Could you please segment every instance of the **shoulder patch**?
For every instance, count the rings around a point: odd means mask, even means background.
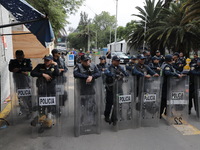
[[[134,69],[136,67],[134,66],[131,68]]]
[[[170,70],[170,68],[168,67],[166,67],[165,70]]]

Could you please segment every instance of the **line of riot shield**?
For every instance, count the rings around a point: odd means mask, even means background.
[[[32,134],[33,138],[35,138],[39,136],[61,136],[61,131],[60,106],[59,102],[61,101],[59,100],[60,94],[60,90],[59,93],[56,89],[56,79],[54,79],[50,81],[46,81],[46,79],[42,77],[38,77],[40,78],[33,78],[32,87],[32,111],[33,109],[31,125],[32,127]]]
[[[197,117],[200,122],[200,76],[195,76],[194,79],[195,83],[194,81],[194,85],[195,93],[194,91],[195,94],[194,99],[194,103]]]
[[[168,91],[167,92],[167,121],[170,125],[173,124],[179,125],[184,123],[184,121],[187,121],[188,115],[189,96],[189,77],[187,76],[185,76],[181,78],[169,77],[168,76],[167,87]]]
[[[31,119],[32,108],[31,97],[31,80],[30,76],[20,73],[10,73],[11,89],[10,88],[11,93],[11,97],[12,111],[11,110],[12,117],[12,121],[10,121],[14,124],[21,122],[23,119],[28,120],[26,119]]]
[[[96,83],[100,86],[102,87],[100,87],[101,89],[101,98],[102,96],[100,105],[101,109],[101,115],[103,115],[105,110],[106,98],[106,92],[105,85],[106,87],[105,82],[106,77],[104,73],[105,72],[102,72],[101,76],[102,77],[98,79],[100,80],[96,81],[100,83]]]
[[[68,73],[63,73],[63,75],[57,76],[56,79],[57,84],[56,85],[56,92],[58,96],[59,94],[59,100],[60,110],[61,108],[60,112],[61,114],[64,113],[66,115],[70,114],[69,113],[69,108],[68,93]]]
[[[142,77],[141,79],[140,77],[139,83],[140,87],[139,88],[139,102],[138,107],[140,107],[140,126],[158,126],[159,123],[160,109],[162,85],[162,77],[154,77],[148,78]]]
[[[101,86],[98,85],[99,81],[96,81],[100,78],[96,79],[90,83],[86,84],[86,81],[83,79],[75,79],[74,86],[74,96],[75,108],[74,112],[75,117],[74,121],[75,129],[75,136],[77,137],[81,135],[89,134],[93,134],[95,133],[100,134],[101,130],[100,117],[101,119],[100,111],[101,91]]]
[[[113,86],[114,102],[113,113],[115,114],[111,114],[115,117],[112,119],[116,119],[117,122],[115,128],[116,131],[120,130],[125,129],[135,128],[138,127],[139,115],[138,111],[136,109],[137,100],[136,99],[136,84],[137,82],[136,77],[130,75],[129,77],[124,77],[123,79],[117,80],[115,82]]]

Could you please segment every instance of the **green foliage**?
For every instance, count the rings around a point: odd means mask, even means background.
[[[67,20],[68,16],[71,14],[76,12],[78,8],[82,4],[83,0],[27,0],[28,4],[29,3],[35,8],[42,13],[43,13],[48,16],[49,19],[51,23],[55,33],[56,36],[62,28],[63,30],[64,28],[64,26],[68,23]]]
[[[85,12],[81,12],[80,17],[81,17],[77,29],[74,31],[76,32],[78,36],[74,37],[79,39],[76,40],[78,41],[82,44],[71,44],[72,48],[80,49],[81,48],[87,50],[88,48],[88,38],[90,39],[91,47],[92,48],[99,48],[106,47],[110,40],[114,39],[114,29],[116,25],[116,23],[115,16],[109,16],[111,15],[107,12],[103,12],[99,15],[96,15],[93,20],[89,19],[87,14]],[[73,42],[69,37],[68,39],[69,43],[71,43]],[[72,33],[68,36],[70,37],[73,33]]]
[[[200,0],[184,0],[177,3],[171,2],[169,6],[162,5],[162,1],[158,1],[156,5],[154,0],[146,0],[146,3],[143,9],[139,7],[135,7],[141,12],[135,16],[139,17],[142,20],[138,22],[136,27],[133,32],[129,37],[129,42],[135,47],[141,47],[141,46],[145,40],[147,44],[154,52],[157,49],[162,49],[167,48],[173,51],[181,51],[185,53],[185,54],[189,54],[190,50],[199,48],[200,44],[200,15]],[[144,29],[145,24],[146,20],[146,33]]]

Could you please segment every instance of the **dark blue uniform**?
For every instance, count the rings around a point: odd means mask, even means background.
[[[19,71],[15,73],[28,72],[29,72],[33,69],[32,68],[31,60],[29,59],[24,58],[21,62],[16,59],[11,59],[9,65],[9,71],[11,71],[12,73],[13,69],[18,68],[19,68]]]
[[[61,57],[57,59],[53,58],[55,59],[52,60],[58,64],[58,68],[60,69],[64,69],[64,72],[60,72],[60,75],[63,75],[63,73],[68,71],[68,69],[65,64],[65,62]]]
[[[173,67],[180,72],[184,71],[183,70],[183,68],[185,64],[186,63],[182,62],[179,58],[177,61],[173,63]]]
[[[136,64],[132,62],[128,62],[126,65],[126,70],[130,71],[131,72],[134,68]]]
[[[161,68],[161,67],[160,63],[153,63],[153,62],[149,64],[149,67],[155,72],[160,75],[160,71],[162,71],[157,68],[160,68]]]
[[[113,100],[114,96],[113,89],[113,85],[116,79],[117,80],[123,80],[124,75],[125,76],[128,76],[128,73],[120,66],[118,66],[110,65],[108,69],[108,72],[105,73],[106,77],[106,105],[104,114],[105,118],[105,119],[109,120],[109,117],[111,113],[111,109],[113,105]],[[111,120],[113,123],[117,121],[116,115],[113,113],[115,112],[114,109],[112,115]]]
[[[36,83],[36,85],[38,89],[38,96],[40,97],[44,97],[55,96],[56,94],[56,76],[59,76],[59,70],[57,64],[56,66],[52,65],[51,66],[47,68],[45,65],[46,64],[39,64],[32,70],[31,75],[33,77],[38,77]],[[44,106],[40,107],[40,115],[46,114],[45,113],[45,108],[47,107],[49,114],[49,112],[56,113],[55,107],[53,106],[52,106]],[[50,81],[48,81],[43,77],[42,73],[47,74],[52,78]]]
[[[24,58],[22,61],[18,61],[17,59],[11,59],[9,63],[9,71],[14,73],[13,74],[13,77],[16,89],[30,89],[31,85],[30,84],[30,79],[29,75],[26,75],[21,72],[29,72],[33,69],[32,68],[31,60],[29,59]],[[24,96],[26,97],[18,97],[20,108],[20,115],[24,113],[28,114],[27,115],[31,112],[32,106],[31,101],[31,97],[30,97]],[[20,70],[16,72],[14,72],[12,71],[17,68]],[[23,101],[23,103],[20,102]]]
[[[192,66],[196,65],[199,58],[193,58],[191,61],[190,66]]]
[[[110,65],[111,64],[105,63],[99,63],[98,65],[97,63],[97,67],[101,73],[102,72],[103,72],[107,70]]]
[[[81,64],[77,64],[74,69],[74,72],[73,73],[75,78],[83,79],[81,81],[80,89],[81,88],[80,92],[82,92],[79,94],[84,95],[91,95],[95,94],[95,91],[93,85],[94,87],[94,80],[101,76],[101,75],[98,69],[94,64],[90,64],[90,66],[86,67]],[[89,84],[86,83],[86,79],[90,76],[94,77],[93,78],[92,82]]]
[[[135,64],[134,70],[133,68],[132,74],[138,76],[138,77],[142,77],[148,74],[153,75],[157,73],[153,71],[149,66],[145,65],[137,64],[136,66]]]

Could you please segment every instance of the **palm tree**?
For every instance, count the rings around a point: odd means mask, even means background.
[[[194,21],[188,22],[183,21],[185,14],[185,9],[182,9],[183,3],[178,3],[176,4],[172,2],[169,9],[165,9],[165,8],[162,10],[161,15],[162,20],[160,20],[157,26],[152,28],[147,31],[147,41],[153,43],[155,46],[157,43],[159,47],[167,47],[167,48],[172,50],[173,51],[182,51],[186,54],[189,55],[189,51],[193,48],[194,48],[198,47],[200,39],[199,32],[200,32],[198,24],[194,23]]]
[[[130,45],[136,48],[140,48],[143,44],[143,43],[146,38],[146,31],[147,31],[153,27],[156,26],[160,18],[160,13],[162,9],[162,1],[159,0],[155,5],[155,0],[146,0],[145,3],[144,9],[143,9],[140,7],[136,7],[136,8],[139,12],[139,14],[133,14],[133,16],[136,16],[140,18],[142,20],[138,22],[135,30],[134,28],[132,34],[130,34],[129,39],[128,41]],[[152,47],[151,43],[147,43],[151,46],[149,47]]]

